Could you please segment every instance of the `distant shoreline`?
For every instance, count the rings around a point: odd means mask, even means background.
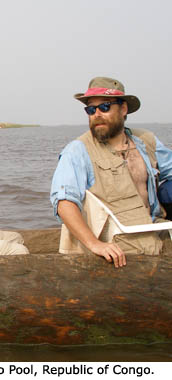
[[[13,128],[33,127],[41,127],[39,126],[46,127],[57,127],[55,128],[61,127],[59,128],[66,127],[73,127],[71,126],[80,127],[78,128],[83,127],[88,128],[88,125],[86,124],[66,124],[48,125],[32,124],[28,124],[10,123],[0,122],[0,129]],[[148,126],[155,126],[153,127],[160,126],[167,126],[172,125],[172,122],[165,123],[159,122],[132,122],[127,122],[125,126],[129,128],[131,127],[135,128],[136,127],[140,128]]]
[[[29,127],[39,127],[40,125],[29,124],[25,124],[9,123],[0,123],[0,129],[12,128],[16,128]]]

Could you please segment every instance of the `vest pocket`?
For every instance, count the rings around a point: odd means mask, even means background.
[[[138,234],[115,235],[113,239],[113,242],[119,245],[120,247],[126,255],[139,255],[143,254],[148,255],[155,256],[159,255],[162,251],[162,242],[156,232],[146,232]]]
[[[128,207],[130,203],[134,201],[134,208],[143,205],[142,201],[137,199],[138,197],[138,193],[128,170],[127,166],[125,166],[122,158],[115,156],[113,160],[108,159],[100,160],[95,161],[95,175],[96,179],[95,183],[99,185],[99,197],[100,195],[100,186],[101,184],[102,199],[105,199],[109,203],[116,201],[125,200],[125,199],[129,202]]]

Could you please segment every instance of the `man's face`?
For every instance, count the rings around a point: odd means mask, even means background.
[[[127,111],[126,105],[124,102],[122,105],[114,104],[112,104],[108,112],[101,112],[97,107],[95,114],[89,116],[89,125],[93,136],[100,142],[106,142],[111,138],[115,137],[121,133],[124,127],[124,117]],[[117,99],[113,98],[110,98],[110,99],[102,97],[93,97],[89,99],[88,103],[89,107],[91,105],[96,106],[105,102],[111,102]]]

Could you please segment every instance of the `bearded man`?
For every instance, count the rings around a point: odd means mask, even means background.
[[[162,247],[162,242],[157,232],[146,232],[139,234],[128,234],[112,235],[109,239],[110,221],[108,216],[102,216],[101,211],[96,209],[91,204],[93,219],[90,223],[90,206],[86,196],[86,190],[88,190],[104,203],[118,219],[122,223],[127,226],[153,223],[162,221],[165,215],[157,196],[157,178],[161,181],[172,179],[172,151],[164,146],[152,133],[146,130],[126,128],[124,124],[128,114],[137,111],[140,106],[140,100],[135,96],[125,94],[124,86],[118,80],[104,77],[98,77],[91,80],[87,92],[76,94],[75,98],[85,104],[85,110],[88,114],[90,130],[66,146],[60,155],[58,165],[54,174],[51,189],[51,199],[57,219],[63,222],[66,227],[62,229],[60,252],[66,253],[90,251],[97,255],[104,257],[109,262],[114,262],[115,268],[126,266],[126,254],[140,254],[157,255],[161,253]]]

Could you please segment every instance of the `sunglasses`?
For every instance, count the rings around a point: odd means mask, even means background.
[[[101,112],[105,113],[109,111],[112,104],[118,104],[118,105],[122,104],[123,101],[120,98],[119,100],[110,102],[106,102],[98,105],[96,106],[88,106],[84,108],[88,115],[94,115],[96,112],[97,107]]]

